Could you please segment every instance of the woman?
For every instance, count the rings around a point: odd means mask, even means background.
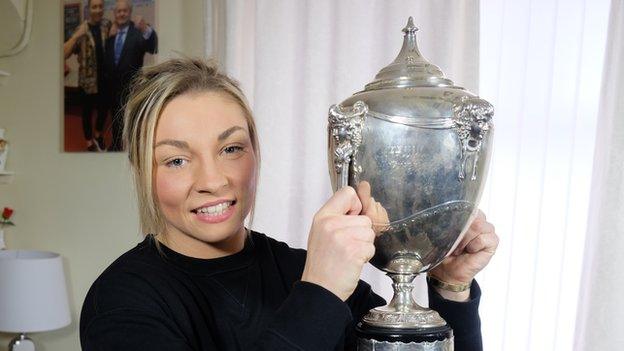
[[[135,178],[143,233],[150,233],[144,241],[114,262],[93,284],[83,306],[80,325],[82,350],[331,350],[354,349],[354,323],[371,308],[385,303],[359,277],[363,266],[374,254],[374,234],[369,217],[361,215],[362,205],[354,190],[348,187],[336,192],[316,214],[309,234],[308,251],[293,249],[264,235],[244,228],[244,220],[253,210],[260,156],[255,125],[244,95],[234,81],[199,60],[177,59],[144,69],[136,80],[126,109],[124,137]],[[475,274],[485,266],[496,248],[497,238],[492,226],[479,216],[452,257],[434,271],[435,275],[453,286],[470,283]],[[460,292],[430,289],[430,305],[439,310],[455,330],[457,350],[480,348],[481,339],[477,309],[480,292],[475,282],[471,288]]]
[[[104,43],[108,37],[111,26],[111,22],[104,17],[104,0],[88,0],[88,19],[79,25],[71,37],[63,44],[64,59],[68,59],[73,54],[78,55],[79,71],[79,85],[81,90],[82,112],[82,123],[87,151],[100,151],[105,150],[103,131],[108,110],[106,103],[104,76]],[[92,126],[92,115],[94,108],[97,112],[95,134]]]

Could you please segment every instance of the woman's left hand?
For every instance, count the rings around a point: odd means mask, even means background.
[[[478,214],[471,224],[468,230],[454,251],[429,273],[435,277],[447,283],[461,285],[470,284],[477,273],[481,271],[489,262],[496,250],[499,242],[494,226],[486,220],[485,214],[479,209]],[[465,301],[469,299],[470,289],[462,292],[453,292],[437,288],[436,289],[444,298],[456,301]]]

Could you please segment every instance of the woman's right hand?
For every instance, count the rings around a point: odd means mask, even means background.
[[[370,218],[359,214],[362,209],[362,205],[353,187],[344,187],[336,192],[315,215],[309,236],[306,262],[301,280],[317,284],[332,292],[344,301],[352,294],[357,286],[363,266],[373,257],[375,251],[374,242],[375,236]]]
[[[78,26],[73,34],[73,36],[77,39],[79,39],[86,35],[88,30],[89,30],[87,22],[85,22],[87,21],[83,22]]]

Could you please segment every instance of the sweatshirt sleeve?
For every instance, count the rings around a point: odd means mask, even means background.
[[[438,312],[447,322],[453,330],[454,336],[455,351],[480,351],[483,349],[482,345],[481,324],[478,310],[481,294],[481,290],[475,279],[470,287],[471,291],[469,300],[465,302],[458,302],[447,300],[437,293],[431,285],[428,286],[429,304],[430,308]]]
[[[157,305],[152,303],[152,299],[146,295],[140,284],[133,284],[136,280],[115,281],[111,282],[103,279],[98,279],[88,292],[83,305],[80,317],[80,342],[82,351],[128,351],[132,350],[171,351],[193,351],[193,347],[188,342],[173,321],[167,317]]]
[[[282,305],[274,322],[260,341],[258,350],[356,350],[356,343],[355,326],[370,309],[386,304],[385,300],[373,292],[369,284],[360,280],[353,294],[344,302],[324,288],[314,284],[300,281],[296,283],[290,295]]]
[[[380,296],[373,292],[371,286],[367,283],[361,280],[360,280],[356,289],[346,302],[350,308],[353,318],[349,326],[345,335],[344,350],[349,351],[355,351],[357,348],[357,337],[355,331],[356,324],[372,309],[379,306],[385,305],[386,301]]]
[[[89,324],[85,326],[80,335],[82,351],[122,351],[139,350],[162,351],[194,351],[184,338],[171,327],[169,321],[160,318],[157,314],[137,309],[118,309],[99,314],[92,319]]]
[[[312,351],[333,350],[343,341],[345,330],[353,320],[349,306],[331,292],[320,286],[312,283],[298,281],[294,285],[289,295],[278,310],[273,321],[259,339],[254,350],[308,350]]]

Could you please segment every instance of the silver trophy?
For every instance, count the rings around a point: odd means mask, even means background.
[[[431,269],[441,262],[460,240],[477,210],[477,206],[484,184],[491,152],[493,107],[490,103],[457,86],[436,66],[428,62],[418,51],[415,28],[411,16],[405,28],[403,45],[396,59],[377,74],[374,81],[366,85],[364,89],[329,110],[328,138],[329,166],[334,191],[349,184],[355,188],[363,205],[363,213],[371,218],[377,236],[375,241],[376,253],[370,262],[393,280],[394,296],[388,305],[371,310],[358,325],[358,350],[454,350],[452,330],[436,311],[417,305],[412,296],[413,281],[416,276]]]

